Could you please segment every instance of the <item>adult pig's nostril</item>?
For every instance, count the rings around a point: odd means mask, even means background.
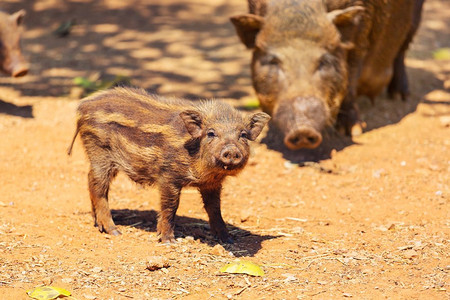
[[[293,145],[297,145],[300,140],[300,137],[297,135],[293,135],[289,137],[288,136],[288,140],[289,144]]]
[[[315,145],[317,143],[318,139],[318,137],[316,136],[310,136],[306,137],[306,138],[309,144],[310,143],[311,145]]]

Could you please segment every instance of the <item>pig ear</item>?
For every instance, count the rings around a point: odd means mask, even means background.
[[[327,17],[330,21],[336,25],[337,27],[345,25],[354,24],[358,22],[361,15],[365,8],[361,6],[353,6],[343,9],[339,9],[328,12]]]
[[[186,128],[191,135],[192,137],[197,138],[201,137],[203,132],[203,122],[201,114],[199,112],[192,110],[188,110],[180,113],[180,118],[184,121]]]
[[[231,21],[235,27],[237,33],[239,37],[242,42],[247,48],[251,49],[255,47],[255,42],[256,36],[262,27],[264,23],[264,18],[260,16],[252,14],[244,14],[242,15],[234,16],[230,18]]]
[[[249,139],[253,141],[258,137],[264,127],[270,119],[271,118],[268,114],[261,112],[253,114],[249,117],[247,123],[246,127],[250,134],[249,135]]]
[[[26,13],[26,11],[22,9],[23,10],[20,10],[16,12],[11,16],[18,26],[22,24],[23,22],[24,17]]]

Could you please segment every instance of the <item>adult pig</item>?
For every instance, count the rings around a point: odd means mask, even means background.
[[[389,84],[389,94],[400,94],[404,100],[409,92],[404,63],[404,55],[419,23],[423,0],[369,0],[365,1],[347,0],[249,0],[249,13],[232,17],[231,21],[235,26],[238,35],[247,48],[253,49],[253,56],[251,65],[253,85],[260,101],[263,110],[273,116],[273,121],[284,135],[284,143],[289,149],[316,148],[322,141],[321,132],[325,126],[334,124],[348,135],[361,133],[363,127],[356,102],[357,95],[366,95],[372,100]]]
[[[174,219],[179,204],[180,192],[183,187],[190,185],[198,188],[202,196],[205,209],[209,217],[211,231],[224,242],[231,241],[221,215],[220,198],[223,180],[226,176],[235,175],[245,167],[249,156],[249,141],[254,141],[270,118],[267,114],[262,112],[243,117],[240,112],[225,103],[217,101],[207,101],[196,103],[183,100],[166,99],[155,95],[151,95],[142,90],[126,88],[118,88],[94,94],[79,104],[77,128],[74,140],[79,132],[91,165],[88,177],[93,217],[100,230],[115,235],[120,234],[112,219],[108,203],[108,194],[110,183],[119,171],[123,171],[135,182],[146,185],[156,184],[160,188],[161,198],[161,208],[158,220],[157,229],[162,242],[174,242]]]
[[[21,27],[25,13],[25,10],[21,10],[11,15],[4,12],[0,11],[0,70],[6,74],[15,77],[20,77],[26,75],[28,72],[28,64],[22,55],[21,50],[20,43]]]

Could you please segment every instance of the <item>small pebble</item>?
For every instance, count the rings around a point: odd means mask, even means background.
[[[162,256],[152,256],[147,259],[147,265],[146,269],[147,269],[150,271],[155,271],[161,269],[170,267],[170,265],[167,259],[168,258],[166,258]]]

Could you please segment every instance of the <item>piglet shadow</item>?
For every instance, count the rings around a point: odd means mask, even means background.
[[[4,114],[26,118],[33,118],[33,107],[30,105],[18,106],[14,104],[7,102],[4,101],[0,99],[0,113]]]
[[[283,142],[283,134],[273,123],[269,123],[269,128],[265,137],[260,141],[263,143],[270,149],[281,153],[285,159],[302,166],[309,162],[317,162],[331,158],[332,151],[339,151],[351,145],[355,144],[351,137],[345,136],[339,133],[333,128],[328,128],[322,133],[323,137],[323,141],[316,149],[307,149],[291,150],[286,147]]]
[[[249,256],[254,256],[262,247],[262,242],[266,240],[277,238],[282,236],[264,235],[259,235],[233,225],[227,224],[229,232],[234,242],[233,244],[222,244],[226,250],[232,252],[236,257]],[[116,225],[129,226],[149,232],[156,232],[157,214],[156,210],[139,210],[122,209],[118,210],[111,210],[114,221]],[[177,216],[175,220],[176,224],[175,229],[175,238],[191,236],[212,247],[220,242],[211,234],[208,222],[204,220],[196,218],[192,218],[184,216]]]

